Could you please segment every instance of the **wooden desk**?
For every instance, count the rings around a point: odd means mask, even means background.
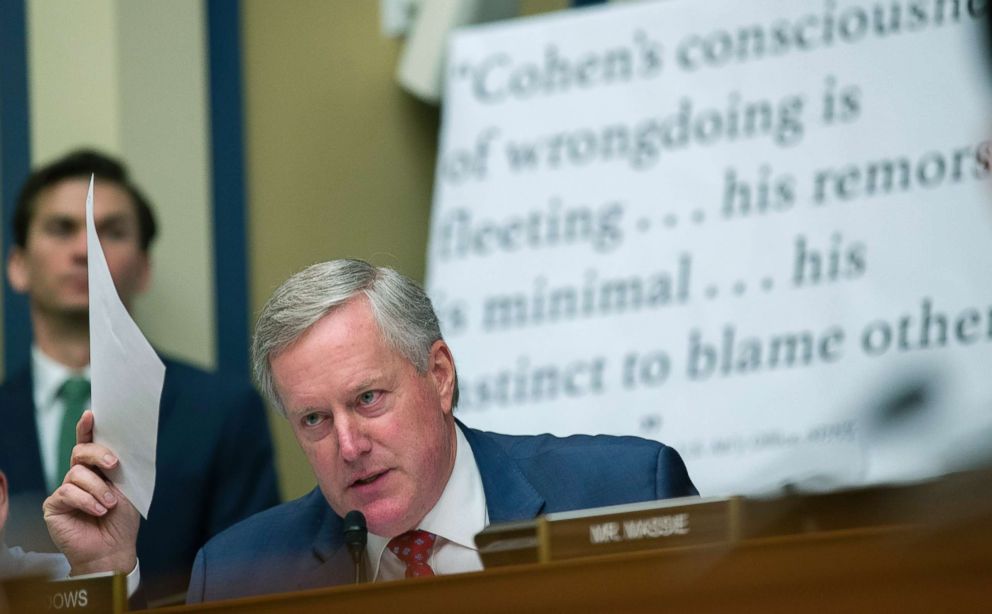
[[[858,529],[841,529],[781,537],[745,539],[739,543],[630,554],[492,569],[483,572],[370,585],[345,587],[156,610],[160,612],[399,612],[430,612],[467,611],[473,614],[536,612],[650,612],[655,611],[722,612],[822,612],[832,614],[853,611],[892,612],[979,612],[992,610],[992,508],[987,505],[992,484],[984,482],[985,492],[965,491],[966,509],[943,502],[927,507],[933,522]]]

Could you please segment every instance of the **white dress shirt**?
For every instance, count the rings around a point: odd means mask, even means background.
[[[58,396],[59,391],[66,380],[71,377],[81,377],[90,378],[90,370],[88,366],[81,370],[75,371],[57,362],[43,353],[37,346],[32,346],[32,357],[33,398],[35,406],[35,417],[45,479],[50,493],[61,484],[64,476],[56,476],[59,453],[59,441],[62,423],[66,410],[64,402]]]
[[[439,575],[482,570],[483,566],[474,541],[474,536],[488,525],[488,513],[481,476],[470,447],[462,432],[456,425],[456,456],[452,473],[439,500],[416,528],[435,534],[437,538],[428,561],[435,574]],[[370,564],[370,580],[375,581],[385,581],[405,578],[406,565],[387,549],[389,538],[368,533],[367,553]]]

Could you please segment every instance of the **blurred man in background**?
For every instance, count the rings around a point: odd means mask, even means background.
[[[94,222],[121,301],[129,308],[151,282],[150,246],[157,232],[152,207],[119,161],[93,151],[77,151],[33,172],[21,189],[13,219],[14,244],[8,253],[7,274],[13,290],[28,295],[34,339],[29,367],[8,377],[0,389],[0,468],[10,476],[15,506],[7,542],[33,550],[53,549],[41,516],[41,502],[64,480],[75,438],[75,425],[90,402],[87,253],[85,203],[90,174],[94,174]],[[245,378],[228,374],[211,374],[163,356],[167,369],[160,408],[156,488],[147,521],[142,522],[137,545],[146,595],[150,603],[184,593],[194,554],[209,538],[235,522],[279,502],[271,446],[263,404]]]

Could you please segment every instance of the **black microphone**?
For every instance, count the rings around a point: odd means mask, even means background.
[[[355,583],[366,583],[366,573],[363,559],[365,555],[368,531],[364,515],[359,510],[354,510],[347,513],[344,519],[343,533],[345,542],[355,566]]]

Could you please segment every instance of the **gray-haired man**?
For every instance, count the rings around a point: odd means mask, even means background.
[[[473,537],[489,523],[531,518],[543,513],[697,494],[677,452],[659,443],[632,437],[595,437],[509,436],[476,431],[454,420],[453,411],[457,396],[456,366],[428,297],[414,282],[391,270],[355,260],[340,260],[315,265],[290,278],[268,301],[257,323],[253,349],[256,378],[262,389],[287,418],[316,475],[319,487],[304,497],[256,515],[215,537],[201,550],[194,565],[188,599],[195,602],[350,583],[354,570],[342,537],[342,516],[359,509],[367,518],[370,533],[367,547],[369,578],[380,580],[482,569]],[[112,525],[129,505],[93,515],[93,503],[105,488],[85,476],[86,467],[78,468],[79,486],[93,501],[73,499],[69,489],[60,489],[45,503],[53,536],[61,522],[80,509]],[[84,464],[95,464],[103,451],[93,448],[80,457]],[[122,551],[130,547],[125,538],[112,546]],[[75,548],[75,556],[94,556]]]

